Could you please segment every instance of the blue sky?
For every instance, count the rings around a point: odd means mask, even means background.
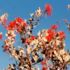
[[[32,32],[36,35],[37,34],[39,30],[41,30],[45,28],[46,29],[50,27],[52,23],[53,24],[57,23],[55,22],[59,20],[62,21],[58,24],[59,26],[58,30],[63,30],[66,34],[66,41],[65,39],[66,45],[66,49],[70,49],[69,42],[70,44],[70,33],[67,29],[65,25],[62,20],[63,19],[68,19],[70,22],[70,10],[68,10],[66,6],[69,4],[70,4],[70,0],[0,0],[0,15],[6,12],[9,14],[8,21],[8,22],[19,16],[20,17],[22,17],[24,19],[28,19],[30,17],[30,13],[33,13],[38,7],[42,7],[40,8],[44,9],[44,5],[47,3],[50,3],[52,5],[53,9],[52,16],[47,17],[49,16],[43,17],[42,16],[42,20],[41,18],[39,25],[38,23],[37,27],[35,27],[33,31],[35,32]],[[0,49],[0,70],[4,70],[2,69],[4,68],[10,63],[14,62],[14,60],[9,57],[8,54],[4,53],[2,50],[2,49],[1,47]],[[3,36],[4,36],[6,32],[4,28],[2,28],[4,27],[0,25],[0,32],[3,32]],[[0,48],[2,44],[3,44],[3,41],[0,41]],[[18,42],[16,43],[19,43],[19,39]],[[4,41],[4,38],[3,39]]]

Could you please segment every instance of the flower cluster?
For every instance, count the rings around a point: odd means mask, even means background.
[[[46,4],[45,9],[45,11],[43,12],[40,7],[34,12],[36,13],[31,14],[31,18],[30,18],[26,21],[23,19],[19,17],[16,18],[7,25],[6,26],[6,22],[7,21],[3,20],[2,22],[2,18],[3,19],[7,19],[7,14],[5,14],[2,16],[0,21],[1,21],[1,24],[3,21],[3,23],[2,25],[5,26],[6,30],[7,30],[6,37],[7,37],[4,42],[3,48],[4,52],[6,52],[10,55],[16,60],[16,65],[15,63],[13,64],[9,64],[6,70],[41,70],[40,68],[36,68],[35,65],[39,63],[42,65],[42,70],[66,70],[67,68],[67,64],[69,64],[70,62],[70,56],[69,52],[65,51],[65,37],[66,37],[64,32],[62,31],[57,31],[58,25],[55,24],[53,25],[48,29],[44,29],[40,31],[39,32],[37,35],[38,36],[34,36],[32,32],[33,32],[34,25],[35,27],[38,23],[43,13],[47,13],[48,16],[51,15],[52,11],[52,6],[50,4]],[[22,41],[22,46],[20,48],[16,48],[14,45],[14,43],[16,43],[15,39],[16,37],[16,32],[20,35],[21,43]],[[2,33],[0,33],[0,39],[2,39]]]

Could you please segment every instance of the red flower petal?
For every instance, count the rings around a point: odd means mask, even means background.
[[[47,67],[43,67],[42,70],[47,70]]]
[[[0,41],[2,38],[2,33],[0,33]]]
[[[14,29],[16,24],[15,21],[11,21],[8,26],[8,29]]]
[[[56,34],[56,32],[51,29],[47,29],[49,30],[46,32],[48,32],[48,36],[44,37],[49,41],[51,41],[54,37]]]
[[[24,20],[23,19],[19,17],[15,19],[15,21],[20,23]]]
[[[30,42],[29,38],[28,37],[25,41],[26,44],[29,44]]]
[[[27,23],[21,18],[19,17],[15,19],[16,24],[16,28],[19,30],[18,28],[20,27],[21,30],[23,28],[21,27],[26,27],[27,25]]]
[[[31,36],[31,39],[34,40],[35,38],[35,36]]]
[[[59,26],[55,24],[51,26],[51,30],[52,29],[56,30],[58,27]]]
[[[60,39],[66,38],[65,37],[65,33],[62,31],[58,32],[58,33],[60,37]]]
[[[50,42],[52,39],[52,35],[48,35],[47,37],[46,35],[46,39]]]
[[[50,16],[52,12],[52,6],[50,4],[46,4],[45,7],[45,12],[46,12],[48,16]]]

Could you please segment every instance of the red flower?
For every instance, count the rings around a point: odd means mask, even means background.
[[[23,22],[23,19],[19,17],[15,19],[15,21],[20,23]]]
[[[35,36],[31,36],[31,39],[34,40],[35,38]]]
[[[20,26],[17,26],[17,32],[22,32],[22,30]]]
[[[27,23],[21,18],[19,17],[15,19],[16,23],[16,25],[20,25],[25,27],[26,25],[27,27]]]
[[[25,42],[26,44],[30,44],[35,38],[35,36],[31,36],[31,37],[26,39]]]
[[[58,27],[59,26],[55,24],[51,26],[51,30],[52,29],[56,30]]]
[[[43,66],[42,70],[48,70],[46,69],[48,68]]]
[[[46,12],[48,16],[50,16],[52,12],[52,6],[50,4],[46,4],[45,7],[45,12]]]
[[[8,26],[8,29],[15,29],[16,24],[15,21],[11,21]]]
[[[64,39],[65,37],[65,33],[63,31],[59,31],[61,32],[58,32],[60,39]]]
[[[52,35],[48,35],[47,37],[46,35],[46,39],[50,42],[52,39]]]
[[[53,29],[48,29],[47,33],[48,31],[48,36],[45,37],[49,42],[53,39],[56,34],[55,31],[51,30]]]
[[[0,33],[0,41],[2,38],[2,33]]]
[[[19,17],[15,19],[16,24],[16,28],[18,32],[22,32],[23,27],[24,28],[24,30],[27,25],[27,23],[21,18]]]
[[[27,24],[23,19],[23,23],[22,21],[21,26],[22,26],[26,27],[27,25]]]
[[[48,31],[48,34],[55,35],[56,34],[55,31],[51,30],[53,29],[48,29],[47,33]]]
[[[30,40],[31,42],[30,38],[27,38],[25,41],[26,44],[30,44]]]

